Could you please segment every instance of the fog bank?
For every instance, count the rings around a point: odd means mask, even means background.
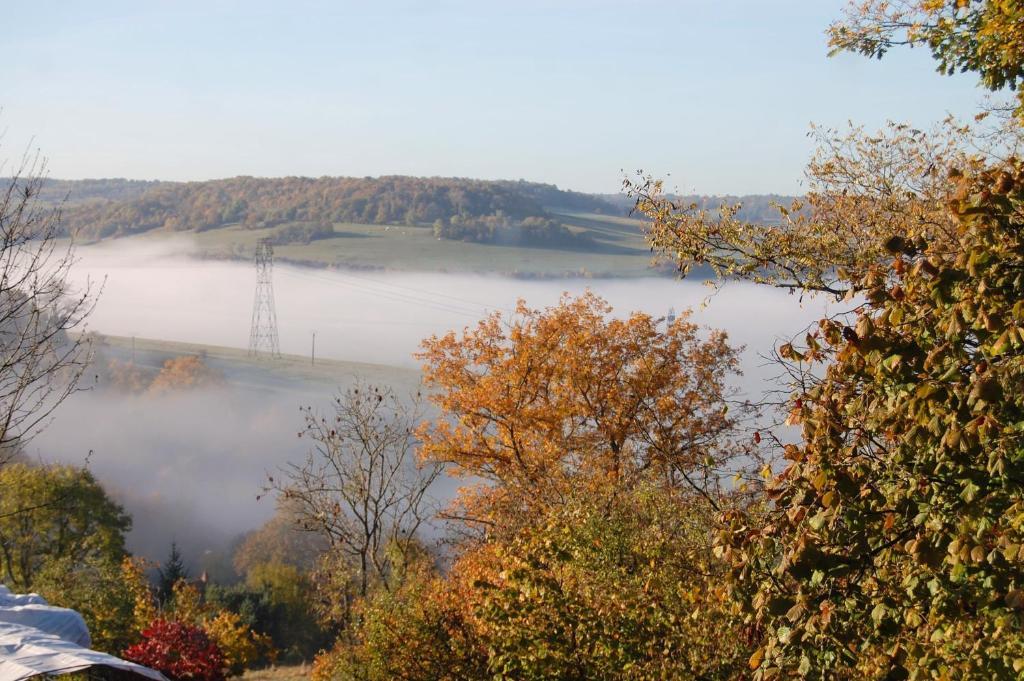
[[[730,283],[716,294],[701,282],[668,278],[523,280],[503,277],[462,274],[333,270],[300,267],[279,263],[275,265],[274,284],[281,351],[301,355],[310,353],[313,331],[319,356],[416,368],[412,355],[422,338],[469,325],[491,310],[510,312],[521,297],[533,308],[554,304],[564,292],[578,294],[589,288],[608,300],[619,315],[638,309],[659,317],[691,306],[699,323],[728,330],[734,341],[756,352],[768,349],[775,340],[789,335],[817,319],[826,307],[821,299],[802,306],[798,298],[785,292],[741,283]],[[73,277],[77,283],[105,280],[105,289],[89,325],[102,333],[241,347],[247,346],[255,283],[255,270],[251,264],[235,261],[198,260],[191,257],[191,242],[184,236],[175,239],[119,240],[79,249]]]
[[[295,434],[302,427],[299,405],[326,405],[335,388],[332,382],[269,378],[255,368],[251,374],[229,376],[226,387],[159,397],[124,396],[95,391],[76,394],[63,405],[49,429],[33,441],[29,452],[40,459],[83,463],[90,451],[89,466],[136,518],[129,544],[132,551],[162,559],[173,537],[193,560],[204,550],[223,547],[231,536],[259,525],[273,512],[272,502],[255,500],[267,472],[305,456],[305,447]],[[470,325],[491,310],[511,311],[519,297],[535,308],[554,304],[565,291],[576,295],[589,288],[609,301],[620,316],[639,309],[658,317],[693,306],[697,323],[727,330],[733,343],[746,345],[740,387],[751,398],[762,394],[777,371],[758,357],[819,318],[826,309],[823,300],[804,305],[784,292],[734,282],[716,294],[702,283],[664,278],[529,280],[455,274],[318,270],[277,264],[274,282],[281,348],[284,353],[308,354],[314,330],[318,357],[417,368],[412,355],[423,337]],[[89,328],[105,334],[181,341],[243,348],[247,345],[255,280],[254,268],[246,263],[192,259],[188,240],[136,243],[113,242],[81,249],[73,274],[75,282],[106,280],[103,291]],[[414,386],[416,375],[408,371],[407,385]]]

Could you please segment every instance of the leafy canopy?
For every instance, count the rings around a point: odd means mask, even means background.
[[[498,314],[485,319],[475,328],[426,340],[420,357],[440,415],[420,429],[424,458],[451,465],[456,473],[484,479],[484,485],[459,492],[456,508],[459,521],[486,531],[459,537],[452,567],[442,574],[414,564],[407,579],[391,591],[374,593],[360,603],[347,637],[317,662],[316,677],[434,679],[495,678],[735,678],[751,652],[734,607],[723,599],[726,565],[710,554],[716,511],[744,500],[718,482],[745,449],[732,442],[737,426],[728,409],[726,380],[736,371],[736,354],[721,332],[703,332],[684,315],[670,326],[641,313],[614,319],[606,302],[589,293],[542,311],[519,304],[516,316],[506,324]]]
[[[736,451],[728,439],[736,424],[727,407],[727,378],[737,373],[737,351],[728,345],[725,333],[712,330],[705,338],[684,313],[665,331],[661,321],[637,312],[624,319],[610,317],[611,307],[589,291],[578,298],[564,297],[557,306],[537,311],[520,302],[515,317],[506,324],[498,312],[459,336],[453,332],[424,341],[419,358],[425,361],[424,379],[444,417],[420,428],[423,458],[451,465],[450,472],[485,480],[490,485],[462,495],[460,516],[492,526],[558,504],[568,489],[612,485],[625,489],[653,476],[671,485],[686,485],[714,497],[718,474]]]
[[[124,537],[131,525],[131,520],[122,507],[113,501],[88,470],[65,465],[37,466],[20,463],[12,463],[0,467],[0,567],[3,581],[13,590],[24,591],[32,589],[38,575],[50,564],[66,559],[69,565],[106,564],[118,565],[125,554]]]
[[[506,543],[488,545],[488,561],[464,559],[457,568],[476,575],[473,620],[487,644],[489,672],[497,679],[734,679],[743,672],[752,649],[742,623],[727,596],[723,565],[711,555],[710,544],[715,517],[702,498],[645,485],[628,494],[575,494],[564,507],[551,511],[541,522]]]
[[[1016,90],[1024,74],[1024,6],[1018,0],[860,0],[850,3],[843,19],[832,24],[829,29],[829,41],[834,53],[845,50],[880,58],[893,46],[926,44],[938,64],[938,72],[948,75],[970,71],[978,74],[981,84],[991,91],[1007,89]],[[1024,115],[1024,92],[1017,94],[1017,115]]]
[[[815,128],[812,133],[819,146],[807,169],[808,193],[804,199],[777,207],[780,219],[773,224],[743,220],[741,204],[723,205],[712,211],[699,202],[681,203],[664,193],[662,181],[646,176],[624,181],[625,190],[635,198],[637,211],[649,218],[648,241],[661,257],[672,259],[683,277],[699,266],[709,267],[717,279],[737,278],[803,293],[823,293],[841,297],[860,290],[860,282],[871,268],[888,260],[883,243],[895,233],[907,238],[954,239],[957,228],[946,207],[953,191],[944,174],[947,166],[976,167],[966,150],[980,142],[976,131],[949,121],[932,134],[895,123],[875,135],[855,127],[845,132]],[[1000,136],[999,145],[1015,142],[1013,133]]]
[[[752,622],[765,630],[765,642],[750,662],[766,679],[790,669],[822,679],[881,675],[890,678],[1010,678],[1024,671],[1024,394],[1020,390],[1024,372],[1024,165],[962,177],[950,209],[958,227],[955,240],[892,237],[885,242],[893,260],[870,269],[858,284],[866,298],[853,326],[825,319],[803,349],[784,349],[792,362],[826,362],[824,378],[793,398],[793,421],[803,424],[803,445],[786,447],[787,468],[778,476],[771,491],[777,510],[769,524],[757,528],[734,514],[732,530],[724,534],[720,554],[733,562],[739,587],[748,599]]]

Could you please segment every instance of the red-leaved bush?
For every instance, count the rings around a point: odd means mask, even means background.
[[[177,622],[156,619],[142,633],[143,640],[125,650],[123,655],[125,659],[156,669],[175,681],[224,681],[224,657],[218,647],[201,628]]]

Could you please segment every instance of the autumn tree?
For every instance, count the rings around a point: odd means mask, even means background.
[[[298,517],[299,527],[325,537],[333,554],[342,560],[337,569],[354,569],[357,595],[365,596],[373,585],[388,588],[396,558],[405,555],[417,545],[417,533],[429,515],[429,490],[441,471],[438,465],[421,463],[415,458],[416,438],[413,430],[420,417],[419,397],[401,398],[393,390],[359,383],[335,398],[333,413],[325,417],[311,408],[305,409],[305,429],[298,434],[312,444],[306,462],[288,465],[282,478],[269,478],[269,489],[275,490]]]
[[[67,561],[65,565],[81,565],[104,562],[118,564],[125,554],[124,537],[131,525],[130,517],[111,499],[88,470],[64,465],[36,466],[20,463],[12,463],[0,468],[0,565],[5,583],[12,589],[25,591],[32,588],[39,573],[49,565],[58,561]]]
[[[260,661],[274,656],[270,637],[253,631],[238,613],[219,608],[207,599],[195,584],[179,578],[172,587],[173,596],[167,602],[158,621],[199,628],[211,641],[221,654],[223,663],[222,672],[228,677],[241,675],[245,670]]]
[[[456,530],[487,528],[463,538],[457,531],[452,566],[438,572],[429,557],[406,563],[405,575],[392,589],[374,591],[352,605],[355,616],[332,652],[317,659],[315,678],[416,679],[546,678],[732,678],[747,662],[750,640],[733,605],[723,599],[726,564],[710,553],[719,511],[747,503],[743,492],[723,479],[746,470],[738,456],[749,451],[735,442],[744,405],[730,405],[728,381],[737,371],[737,355],[721,332],[702,331],[684,315],[666,330],[663,321],[638,312],[618,320],[604,301],[589,293],[540,311],[519,303],[517,316],[506,324],[500,315],[491,315],[474,328],[424,341],[425,378],[439,413],[420,427],[421,458],[484,482],[461,491],[450,517]]]
[[[260,661],[269,658],[274,660],[269,637],[255,633],[243,621],[239,614],[225,610],[220,610],[203,620],[203,629],[222,652],[226,677],[241,676],[246,670],[253,667]]]
[[[463,681],[490,678],[488,671],[487,640],[481,636],[471,619],[470,603],[474,589],[465,589],[466,581],[458,577],[441,575],[431,563],[419,561],[408,567],[407,575],[395,589],[376,591],[360,604],[359,617],[355,618],[347,635],[338,638],[333,648],[318,655],[312,669],[313,681],[329,681],[335,679],[362,679],[366,681],[386,681],[393,679],[432,681]]]
[[[225,678],[223,653],[201,627],[177,622],[156,619],[142,634],[142,640],[123,652],[124,659],[156,669],[174,681],[221,681]]]
[[[958,226],[956,240],[889,238],[892,261],[871,271],[859,283],[866,298],[851,326],[825,319],[807,347],[787,349],[790,360],[825,363],[824,379],[794,397],[794,414],[803,427],[803,444],[787,447],[788,464],[770,491],[778,511],[767,526],[754,528],[736,515],[721,552],[735,564],[740,583],[748,586],[754,623],[766,629],[764,644],[751,661],[767,679],[780,671],[825,678],[1013,678],[1024,672],[1024,435],[1024,399],[1019,389],[1024,373],[1024,164],[964,176],[954,169],[957,193],[950,210]]]
[[[743,278],[808,294],[825,293],[847,300],[851,312],[824,320],[799,343],[785,343],[778,351],[794,379],[788,421],[802,427],[802,440],[784,447],[786,465],[771,483],[767,519],[729,508],[718,551],[734,568],[732,587],[749,612],[749,625],[763,637],[748,662],[759,678],[1017,678],[1024,670],[1020,550],[1024,477],[1021,473],[1021,337],[1022,168],[1013,155],[1022,131],[1012,122],[990,139],[954,123],[941,138],[897,124],[881,135],[824,133],[821,150],[809,168],[810,192],[803,204],[782,209],[778,228],[764,228],[739,220],[731,207],[715,215],[669,201],[655,181],[632,185],[640,210],[652,218],[651,240],[686,272],[695,262],[708,262],[721,278]],[[847,21],[861,21],[866,47],[889,30],[931,33],[932,49],[969,51],[938,57],[983,73],[986,67],[964,61],[1018,35],[1020,20],[1001,34],[993,28],[1020,11],[1013,2],[866,3],[855,8]],[[1010,87],[1021,71],[1010,43],[1002,55]],[[901,27],[879,25],[891,18],[911,22]]]
[[[721,582],[728,566],[710,553],[718,510],[743,502],[740,492],[721,483],[726,472],[738,472],[735,416],[729,414],[727,380],[736,370],[736,354],[720,332],[703,333],[684,316],[665,331],[661,321],[639,313],[616,320],[604,301],[590,293],[545,310],[532,310],[520,303],[517,316],[507,324],[496,314],[463,333],[428,339],[420,356],[439,415],[421,427],[422,456],[487,483],[461,492],[452,519],[489,530],[457,543],[454,563],[444,574],[421,568],[398,589],[363,600],[352,633],[317,663],[317,678],[418,679],[538,678],[733,678],[749,658],[749,640]]]
[[[949,75],[961,72],[977,72],[982,85],[992,91],[1007,89],[1016,91],[1024,75],[1024,6],[1014,0],[859,0],[850,3],[843,19],[832,24],[829,29],[829,41],[835,52],[846,50],[880,58],[895,46],[926,45],[936,60],[938,72]],[[1017,115],[1024,115],[1024,93],[1018,93]]]
[[[152,394],[164,394],[183,390],[214,387],[222,385],[224,381],[223,374],[206,363],[203,358],[197,355],[185,355],[166,360],[161,369],[150,385],[148,391]]]
[[[701,264],[710,268],[719,284],[734,278],[781,288],[802,294],[826,294],[840,299],[861,290],[860,283],[869,270],[892,259],[883,245],[894,233],[909,239],[954,239],[958,228],[947,208],[955,190],[946,177],[947,167],[978,168],[980,161],[970,153],[984,141],[978,130],[949,121],[928,132],[902,124],[892,124],[874,134],[855,126],[846,131],[816,128],[811,131],[818,147],[806,171],[807,196],[777,209],[779,220],[769,222],[742,219],[742,204],[727,204],[711,209],[699,202],[680,202],[664,193],[663,182],[642,174],[635,180],[626,179],[625,188],[635,200],[636,210],[648,219],[648,241],[662,257],[672,259],[682,277]],[[1000,130],[993,145],[1001,148],[1020,144],[1015,129]]]
[[[331,549],[327,537],[301,528],[302,508],[280,497],[276,513],[263,526],[247,534],[235,551],[233,562],[237,573],[244,578],[242,583],[230,586],[211,585],[207,592],[207,599],[224,610],[242,614],[247,625],[269,637],[281,661],[298,663],[308,661],[331,640],[329,628],[321,624],[332,620],[331,611],[351,590],[351,570],[346,567],[341,577],[327,572],[334,562],[322,562],[321,557]]]
[[[316,566],[319,558],[329,547],[327,540],[322,534],[303,530],[301,526],[302,518],[302,507],[291,501],[279,498],[274,516],[259,528],[248,533],[238,546],[233,555],[233,565],[238,574],[244,577],[255,567],[268,563],[292,566],[302,571],[312,571]]]
[[[112,359],[107,362],[105,376],[105,386],[114,390],[129,394],[141,394],[153,382],[154,377],[151,372],[131,362]]]
[[[472,579],[476,586],[470,619],[488,651],[488,669],[497,678],[630,679],[734,679],[745,673],[752,640],[727,595],[726,566],[711,554],[715,517],[699,497],[646,484],[626,494],[596,494],[591,490],[571,494],[567,502],[509,541],[491,543],[476,550],[487,555],[483,561],[471,552],[456,564],[456,579]]]
[[[611,308],[604,300],[589,292],[577,298],[564,297],[558,305],[545,310],[530,309],[521,301],[508,324],[497,312],[459,336],[454,332],[426,340],[418,357],[424,361],[424,379],[442,416],[420,428],[423,458],[451,466],[452,473],[485,481],[487,485],[463,493],[455,515],[494,529],[496,524],[523,521],[529,514],[559,503],[569,489],[580,486],[629,488],[641,480],[656,478],[671,486],[684,486],[717,505],[720,477],[735,463],[731,439],[740,407],[730,414],[728,379],[737,373],[737,351],[729,346],[724,332],[713,331],[705,334],[683,313],[666,332],[659,329],[660,320],[638,312],[623,319],[610,317]]]

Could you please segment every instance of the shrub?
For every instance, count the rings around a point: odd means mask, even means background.
[[[224,655],[202,628],[181,623],[157,619],[142,634],[143,640],[125,650],[123,655],[125,659],[153,668],[163,673],[173,680],[220,681],[224,680]]]
[[[272,646],[269,636],[257,634],[249,629],[238,614],[227,611],[219,611],[217,615],[205,621],[203,628],[221,651],[223,656],[226,673],[230,676],[237,676],[266,657],[273,661]]]

